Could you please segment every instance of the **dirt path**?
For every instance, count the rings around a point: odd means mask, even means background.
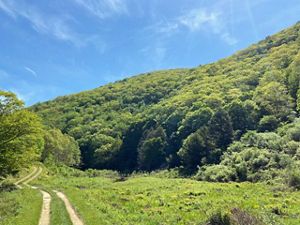
[[[44,191],[40,190],[43,196],[43,204],[41,214],[39,221],[39,225],[49,225],[50,223],[50,210],[51,198],[50,194]]]
[[[40,190],[36,187],[28,185],[28,183],[32,181],[38,177],[42,172],[42,168],[40,167],[38,168],[34,167],[34,170],[28,175],[24,177],[15,183],[15,184],[18,188],[22,189],[22,186],[20,185],[25,185],[29,187],[34,189],[38,189],[42,194],[43,198],[43,203],[40,216],[39,223],[38,225],[50,225],[50,210],[51,198],[50,194],[44,191]]]
[[[51,199],[51,195],[45,191],[39,190],[42,194],[43,198],[43,203],[41,211],[41,213],[39,221],[39,225],[50,225],[50,211]],[[32,176],[25,180],[24,184],[34,189],[39,189],[33,186],[29,186],[28,183],[32,181],[38,177],[42,172],[42,168],[40,166],[38,169]]]
[[[51,195],[48,193],[36,187],[27,184],[35,179],[42,173],[43,169],[40,167],[34,167],[33,171],[29,174],[18,181],[14,183],[18,188],[22,189],[21,185],[25,185],[31,188],[39,190],[42,194],[43,198],[43,203],[41,211],[41,213],[38,225],[50,225],[50,215],[51,209],[50,211],[51,199]],[[54,191],[59,198],[64,202],[65,206],[70,218],[73,225],[85,225],[77,214],[66,196],[61,192],[55,191],[54,189]]]
[[[27,184],[32,181],[38,177],[42,172],[42,168],[40,167],[39,167],[36,172],[37,173],[32,174],[32,176],[31,176],[23,182],[25,185],[29,185]]]
[[[73,224],[74,225],[84,225],[84,224],[75,211],[72,206],[67,197],[61,192],[55,191],[54,189],[54,191],[57,195],[64,203],[66,207],[68,213]]]
[[[22,178],[16,182],[14,183],[18,188],[22,189],[21,184],[25,182],[26,180],[30,178],[36,173],[38,169],[35,167],[34,167],[33,171],[26,176]]]

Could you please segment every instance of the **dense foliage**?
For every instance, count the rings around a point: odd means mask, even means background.
[[[9,92],[0,91],[0,177],[15,173],[21,168],[32,161],[37,159],[43,147],[43,138],[42,125],[40,119],[33,113],[25,109],[22,101],[18,100],[14,94]]]
[[[150,170],[182,166],[189,172],[195,172],[200,166],[199,179],[224,181],[231,180],[255,180],[274,174],[280,169],[287,169],[289,165],[297,170],[299,135],[296,131],[298,122],[292,122],[297,118],[300,107],[299,85],[300,75],[300,22],[294,26],[264,40],[227,58],[214,63],[190,69],[179,69],[153,72],[130,78],[89,91],[63,97],[33,106],[31,110],[38,113],[49,127],[55,127],[75,138],[81,149],[83,167],[88,168],[116,169],[124,171],[140,170]],[[263,174],[267,170],[267,175]]]
[[[80,152],[79,147],[77,143],[74,139],[74,138],[66,134],[62,134],[60,130],[56,129],[52,129],[46,132],[45,133],[45,138],[44,136],[45,143],[41,158],[43,162],[48,161],[54,161],[54,163],[62,163],[62,164],[70,166],[79,165],[80,161]]]

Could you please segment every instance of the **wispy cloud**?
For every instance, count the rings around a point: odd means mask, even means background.
[[[196,9],[192,10],[187,13],[183,15],[178,18],[178,23],[184,26],[185,26],[192,31],[196,31],[203,28],[203,26],[208,25],[215,29],[218,25],[219,23],[219,13],[213,12],[207,12],[207,10],[203,9],[199,8],[201,9]]]
[[[40,33],[50,35],[55,38],[59,40],[66,41],[70,42],[75,45],[78,46],[84,45],[85,41],[81,36],[72,30],[68,23],[68,18],[60,15],[54,15],[43,13],[38,9],[32,5],[26,4],[22,1],[8,0],[0,0],[0,9],[15,19],[20,18],[26,19],[30,23],[34,30]]]
[[[37,77],[37,75],[36,71],[35,71],[29,67],[26,67],[25,65],[24,69],[30,73],[35,77]]]
[[[193,33],[201,31],[202,32],[211,33],[218,36],[225,42],[230,45],[234,45],[237,43],[237,39],[231,35],[227,28],[227,25],[224,20],[223,14],[217,10],[209,10],[205,8],[199,8],[197,9],[193,9],[185,13],[170,21],[166,22],[162,22],[158,24],[155,28],[156,32],[163,33],[167,35],[171,35],[176,32],[184,30],[184,28]]]
[[[124,0],[72,0],[74,1],[79,5],[86,9],[87,10],[94,15],[101,19],[104,19],[110,17],[114,15],[118,15],[127,14],[128,12],[127,7]]]
[[[16,16],[14,12],[15,11],[11,9],[11,8],[5,1],[1,0],[0,1],[0,9],[1,9],[12,17],[15,17]]]

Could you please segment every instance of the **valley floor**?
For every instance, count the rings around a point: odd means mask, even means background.
[[[223,213],[234,208],[239,208],[248,212],[268,224],[298,225],[300,220],[300,192],[285,191],[279,188],[260,183],[256,184],[248,183],[216,183],[200,182],[189,179],[171,179],[146,176],[138,176],[125,179],[103,177],[71,176],[44,176],[33,183],[34,185],[48,191],[54,199],[51,205],[51,225],[71,224],[62,201],[55,196],[53,189],[63,192],[68,197],[75,210],[83,220],[86,225],[135,224],[147,225],[166,224],[204,224],[208,217],[220,209]],[[0,215],[0,225],[12,224],[16,225],[37,224],[41,206],[41,194],[33,189],[26,188],[19,190],[0,194],[0,204],[10,204],[8,209],[13,212],[6,212],[6,216]],[[18,210],[14,212],[13,208],[17,206]],[[5,212],[0,208],[0,213]]]

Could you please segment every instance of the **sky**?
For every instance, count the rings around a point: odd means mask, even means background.
[[[169,68],[188,68],[216,61],[248,46],[295,23],[300,20],[300,0],[294,0],[42,0],[38,1],[28,0],[0,0],[0,89],[13,92],[29,106],[35,103],[45,101],[60,96],[95,88],[111,82],[142,73]]]

